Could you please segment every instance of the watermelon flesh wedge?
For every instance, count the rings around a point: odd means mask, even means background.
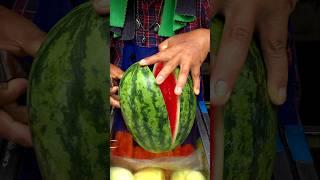
[[[174,73],[171,73],[163,82],[163,83],[159,85],[166,107],[166,108],[168,115],[169,122],[171,130],[172,139],[172,143],[174,143],[177,135],[179,124],[179,116],[180,112],[179,97],[174,92],[174,91],[176,84],[176,78]],[[154,65],[153,72],[154,76],[157,77],[157,76],[164,66],[164,64],[162,63],[158,63]]]

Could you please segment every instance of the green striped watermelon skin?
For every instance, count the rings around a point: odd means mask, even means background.
[[[107,17],[101,17],[97,15],[89,3],[85,3],[76,8],[61,20],[57,24],[48,34],[47,39],[41,47],[38,53],[29,78],[28,103],[29,113],[34,147],[43,178],[47,180],[69,180],[73,179],[92,180],[100,180],[109,178],[109,172],[106,165],[109,161],[109,150],[108,146],[109,132],[109,100],[108,95],[109,75],[109,21]]]
[[[151,152],[158,153],[172,150],[179,145],[182,144],[189,134],[193,125],[195,119],[196,103],[196,99],[193,92],[191,79],[189,77],[188,82],[184,88],[180,97],[180,118],[179,122],[178,133],[173,144],[172,137],[165,103],[159,87],[156,83],[154,75],[148,66],[142,67],[137,63],[131,65],[125,73],[120,83],[120,88],[119,90],[121,109],[125,122],[129,130],[138,144],[145,149]],[[175,76],[179,73],[176,69]]]
[[[277,127],[275,109],[269,99],[267,91],[266,74],[262,56],[257,46],[256,42],[252,42],[249,50],[248,57],[228,103],[222,108],[222,114],[223,134],[219,134],[220,131],[215,132],[215,138],[223,138],[223,147],[214,147],[222,149],[223,154],[214,154],[214,157],[223,157],[223,162],[219,162],[215,161],[214,172],[215,178],[219,177],[226,180],[230,180],[234,179],[241,180],[270,180],[272,175],[276,146],[275,139]],[[211,52],[217,53],[221,39],[223,30],[223,22],[218,19],[213,19],[211,27]],[[219,168],[218,164],[223,166]]]

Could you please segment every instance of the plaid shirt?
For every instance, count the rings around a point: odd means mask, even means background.
[[[161,9],[164,0],[150,0],[146,1],[142,0],[139,0],[137,6],[140,19],[144,28],[147,29],[157,20],[155,19],[160,19],[159,17]],[[208,14],[209,12],[209,4],[208,0],[197,0],[197,4],[196,9],[197,11],[196,20],[188,24],[183,28],[177,31],[176,30],[176,34],[181,34],[179,33],[188,32],[200,28],[208,28],[209,22]],[[157,32],[152,31],[148,31],[145,33],[146,41],[142,42],[143,35],[143,31],[140,27],[135,34],[135,41],[137,45],[144,47],[157,47],[162,41],[167,38],[158,36]],[[123,41],[116,39],[112,39],[111,46],[111,62],[116,65],[120,65],[121,61],[120,62],[122,55]]]

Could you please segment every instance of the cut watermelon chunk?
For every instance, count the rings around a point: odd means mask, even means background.
[[[174,142],[178,131],[179,123],[180,105],[179,100],[179,96],[177,96],[174,92],[174,91],[176,84],[176,77],[174,73],[171,73],[164,81],[159,87],[163,96],[166,107],[166,109],[168,113],[171,131],[172,137],[172,142]],[[157,76],[164,66],[164,64],[162,63],[158,63],[154,65],[153,72],[155,77],[157,77]]]

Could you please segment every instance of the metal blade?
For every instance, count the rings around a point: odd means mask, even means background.
[[[206,157],[208,167],[210,167],[210,131],[207,130],[205,121],[209,122],[208,121],[210,120],[202,118],[204,117],[201,112],[199,108],[197,108],[196,115],[196,120],[199,131],[200,136],[203,144],[204,150]],[[208,115],[207,117],[209,117]]]

